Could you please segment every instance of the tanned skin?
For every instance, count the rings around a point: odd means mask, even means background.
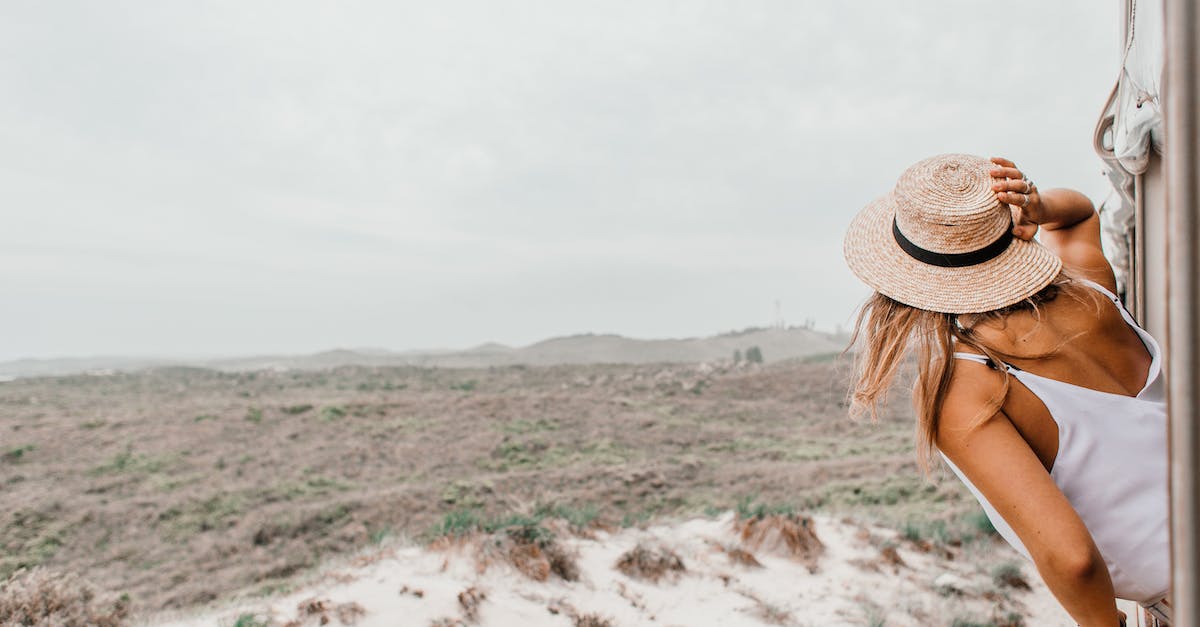
[[[1117,610],[1111,577],[1088,529],[1049,475],[1058,450],[1058,428],[1044,404],[1013,376],[1000,411],[989,417],[981,416],[1003,390],[1002,374],[982,364],[961,359],[956,363],[936,434],[936,446],[964,473],[1011,526],[1029,552],[1048,587],[1071,616],[1083,627],[1112,627],[1123,623],[1124,615]],[[983,341],[1008,354],[1033,354],[1055,351],[1045,359],[1014,360],[1012,365],[1035,374],[1100,391],[1135,396],[1146,384],[1152,355],[1110,301],[1059,297],[1043,305],[1040,324],[1030,312],[1013,313],[1001,321],[975,322],[970,315],[959,317],[962,324],[973,329]],[[1014,206],[1014,236],[1030,241],[1040,228],[1042,244],[1060,257],[1069,271],[1116,291],[1115,276],[1101,249],[1099,218],[1089,198],[1073,190],[1055,189],[1040,192],[1028,183],[1012,161],[993,157],[993,188],[1001,201]]]

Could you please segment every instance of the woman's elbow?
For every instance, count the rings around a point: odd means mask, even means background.
[[[1056,550],[1046,557],[1045,569],[1051,571],[1059,578],[1082,582],[1092,581],[1102,574],[1107,577],[1107,566],[1099,553],[1093,549],[1085,550],[1081,549],[1075,550]]]

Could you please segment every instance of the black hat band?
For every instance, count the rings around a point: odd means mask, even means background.
[[[1009,225],[998,239],[984,247],[976,250],[963,253],[940,253],[921,248],[905,237],[899,228],[894,216],[892,230],[894,238],[902,250],[911,257],[926,264],[942,267],[963,267],[981,264],[997,257],[1007,249],[1013,239],[1013,227],[1011,216]]]

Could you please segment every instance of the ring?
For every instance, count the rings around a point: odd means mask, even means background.
[[[1026,177],[1022,179],[1025,182],[1026,186],[1025,194],[1029,194],[1033,189],[1034,185],[1032,181]]]
[[[1022,205],[1021,203],[1021,208],[1026,208],[1028,204],[1030,196],[1027,194],[1022,194],[1023,200]]]

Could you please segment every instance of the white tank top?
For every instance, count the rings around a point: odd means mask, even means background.
[[[1170,583],[1169,569],[1167,431],[1160,347],[1150,334],[1138,326],[1113,293],[1091,281],[1079,280],[1113,300],[1127,323],[1137,332],[1153,358],[1144,388],[1134,397],[1094,390],[1030,373],[1007,364],[1001,364],[1043,402],[1058,427],[1058,450],[1050,475],[1086,525],[1106,563],[1118,598],[1149,603],[1167,596]],[[976,497],[999,534],[1028,559],[1030,554],[1008,524],[958,468],[946,458],[948,465]],[[958,352],[954,357],[988,364],[987,358],[978,354]]]

